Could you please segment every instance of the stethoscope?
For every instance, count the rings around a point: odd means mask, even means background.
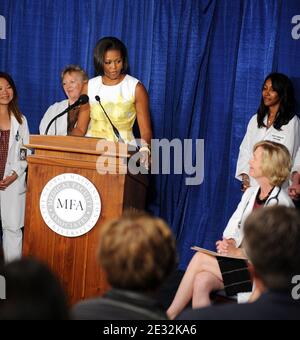
[[[282,189],[280,187],[276,195],[272,197],[269,197],[264,206],[265,207],[269,206],[271,201],[274,200],[276,201],[276,205],[279,205],[279,196],[281,192]],[[241,216],[241,218],[238,224],[238,229],[241,229],[241,227],[243,219],[245,212],[247,209],[250,203],[251,198],[250,198],[247,203],[245,207]]]
[[[271,197],[269,198],[265,204],[265,207],[269,205],[272,200],[275,200],[276,201],[276,205],[279,205],[279,198],[278,198],[280,193],[282,189],[280,187],[276,195],[277,196]]]

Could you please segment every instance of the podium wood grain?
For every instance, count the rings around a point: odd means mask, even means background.
[[[112,174],[100,175],[96,170],[96,162],[101,153],[95,149],[99,140],[86,138],[49,136],[31,136],[29,147],[35,150],[35,154],[28,157],[28,187],[26,203],[26,211],[23,254],[33,256],[47,263],[56,274],[64,286],[71,304],[86,298],[101,295],[109,288],[105,275],[98,262],[96,256],[99,239],[99,232],[103,224],[110,220],[121,216],[126,208],[144,209],[147,186],[147,179],[142,175],[133,176],[129,174]],[[91,181],[97,189],[101,198],[102,208],[100,217],[95,227],[88,233],[80,237],[72,238],[61,236],[51,230],[44,222],[39,208],[40,196],[46,184],[55,177],[65,173],[72,173],[81,175]],[[121,164],[123,168],[127,166],[127,162],[130,156],[126,149],[126,144],[116,145],[117,152],[108,162]]]

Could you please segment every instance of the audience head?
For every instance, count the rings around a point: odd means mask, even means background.
[[[246,221],[245,226],[245,249],[248,256],[253,265],[255,273],[267,289],[276,290],[285,290],[290,289],[293,276],[300,274],[300,216],[296,209],[280,206],[257,209]]]
[[[68,65],[61,73],[61,79],[62,85],[67,96],[70,102],[70,104],[73,104],[80,96],[82,92],[84,84],[88,83],[88,76],[84,70],[78,65]]]
[[[293,85],[291,81],[286,75],[279,73],[270,73],[266,78],[263,85],[262,92],[262,96],[260,106],[258,110],[258,123],[259,127],[264,127],[264,119],[269,113],[270,106],[279,104],[279,108],[277,117],[274,123],[274,127],[279,130],[280,130],[282,126],[287,124],[295,115],[295,101],[294,90]],[[269,94],[266,97],[266,92]]]
[[[0,101],[0,105],[7,105],[9,114],[13,114],[19,123],[20,124],[22,124],[22,114],[19,109],[18,102],[18,95],[16,87],[14,81],[10,75],[4,72],[0,72],[0,95],[2,98]],[[4,100],[3,96],[4,92],[7,96]]]
[[[109,284],[114,288],[146,293],[154,292],[163,282],[172,271],[174,267],[176,259],[175,242],[170,229],[164,221],[158,218],[151,217],[143,213],[126,213],[122,218],[110,222],[103,227],[101,231],[99,250],[99,260],[106,273]]]
[[[122,68],[121,73],[124,74],[128,73],[129,66],[128,59],[128,54],[127,49],[123,42],[118,39],[114,37],[104,37],[98,41],[95,47],[94,52],[94,62],[95,72],[97,76],[99,75],[103,76],[104,74],[105,62],[105,58],[108,51],[120,51],[120,56],[122,60]]]
[[[68,308],[65,295],[57,279],[47,266],[33,259],[27,258],[22,259],[7,264],[4,269],[4,275],[6,282],[6,300],[3,301],[0,312],[0,319],[13,320],[61,320],[68,319]]]
[[[262,177],[266,177],[271,185],[280,187],[290,176],[291,168],[292,164],[291,157],[288,150],[284,145],[273,142],[267,141],[263,141],[258,143],[254,147],[254,152],[253,157],[250,161],[250,176],[256,179]]]

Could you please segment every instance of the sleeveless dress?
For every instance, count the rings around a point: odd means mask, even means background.
[[[7,160],[9,144],[10,132],[10,130],[4,131],[0,130],[0,180],[3,180]]]
[[[99,76],[90,80],[88,84],[88,92],[90,108],[90,113],[91,121],[87,136],[92,137],[103,138],[112,141],[118,141],[111,126],[101,107],[94,97],[99,95],[101,103],[112,122],[118,130],[121,136],[126,143],[131,143],[134,139],[133,131],[132,131],[134,123],[136,119],[135,98],[135,90],[139,80],[126,74],[124,79],[119,84],[111,86],[104,85],[102,81],[102,76]]]

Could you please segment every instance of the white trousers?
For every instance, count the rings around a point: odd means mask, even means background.
[[[3,230],[2,243],[3,247],[4,259],[6,263],[9,262],[16,260],[21,258],[22,254],[22,244],[23,234],[21,229],[14,230],[6,229],[2,226]]]

